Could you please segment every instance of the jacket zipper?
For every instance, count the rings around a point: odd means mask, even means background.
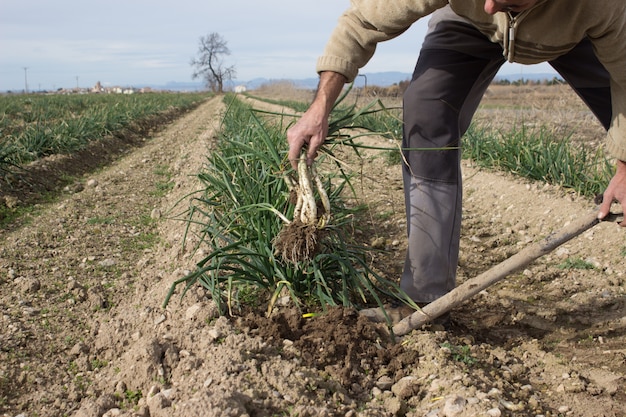
[[[533,9],[542,2],[538,2],[537,4],[530,9],[524,11],[520,13],[515,15],[511,12],[506,12],[507,16],[507,30],[505,31],[504,48],[503,54],[509,63],[514,62],[515,45],[516,33],[520,23],[529,13]]]
[[[507,61],[511,63],[514,62],[515,44],[515,39],[517,20],[518,16],[514,16],[511,12],[507,12],[508,19],[507,20],[507,30],[506,32],[507,36],[505,40],[506,49],[504,50]]]

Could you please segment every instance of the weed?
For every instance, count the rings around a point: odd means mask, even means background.
[[[87,224],[91,225],[100,224],[113,224],[115,220],[113,217],[95,217],[87,220]]]
[[[379,219],[384,221],[392,218],[395,212],[392,210],[388,210],[376,214],[376,217]]]
[[[398,165],[403,162],[403,158],[402,153],[399,148],[394,150],[391,150],[385,151],[385,161],[387,165],[392,166]]]
[[[448,349],[451,353],[452,358],[456,361],[461,362],[469,366],[474,365],[477,361],[471,354],[471,347],[468,345],[454,345],[448,342],[446,342],[439,345],[444,348]]]
[[[155,184],[155,191],[150,192],[149,195],[156,197],[161,197],[165,196],[168,192],[172,190],[174,186],[174,183],[170,181],[160,181]]]
[[[129,405],[136,405],[142,397],[143,395],[141,390],[128,390],[128,389],[124,392],[125,400]]]
[[[591,263],[580,258],[568,258],[557,266],[560,269],[571,269],[586,270],[590,270],[595,269],[595,266]]]
[[[106,360],[94,359],[93,359],[90,364],[91,364],[91,368],[94,370],[97,370],[104,367],[108,365],[108,363]]]

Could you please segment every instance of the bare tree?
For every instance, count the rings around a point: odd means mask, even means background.
[[[219,93],[223,93],[224,83],[229,80],[232,80],[236,75],[235,66],[226,67],[222,61],[222,57],[231,54],[226,42],[221,35],[215,32],[200,38],[197,57],[192,59],[190,63],[194,68],[193,79],[202,78],[213,92]]]

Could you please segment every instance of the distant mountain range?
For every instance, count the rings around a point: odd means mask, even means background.
[[[366,86],[375,86],[386,87],[410,79],[413,74],[400,72],[382,72],[374,73],[360,74],[355,81],[355,85],[359,87]],[[249,90],[253,90],[265,84],[277,82],[289,82],[298,88],[309,89],[316,89],[318,81],[317,76],[312,78],[296,79],[279,79],[257,78],[248,81],[238,80],[234,80],[227,85],[228,90],[240,85],[244,86]],[[538,73],[536,74],[501,74],[496,77],[496,81],[503,80],[508,80],[512,82],[522,79],[536,81],[547,80],[551,80],[559,77],[552,73]],[[158,86],[156,85],[149,86],[155,89],[178,91],[198,91],[204,89],[204,84],[200,82],[173,82]]]

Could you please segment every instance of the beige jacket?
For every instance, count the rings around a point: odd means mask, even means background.
[[[626,0],[539,0],[534,7],[519,14],[513,19],[506,13],[487,14],[483,9],[485,0],[351,0],[351,6],[341,17],[317,63],[317,72],[332,71],[343,74],[350,81],[354,80],[359,71],[372,57],[378,43],[397,37],[405,31],[416,21],[449,4],[455,13],[471,23],[492,41],[502,45],[505,58],[512,62],[524,64],[534,64],[551,60],[569,51],[586,36],[592,41],[598,58],[610,73],[613,111],[613,118],[607,141],[607,150],[618,159],[626,162]]]

